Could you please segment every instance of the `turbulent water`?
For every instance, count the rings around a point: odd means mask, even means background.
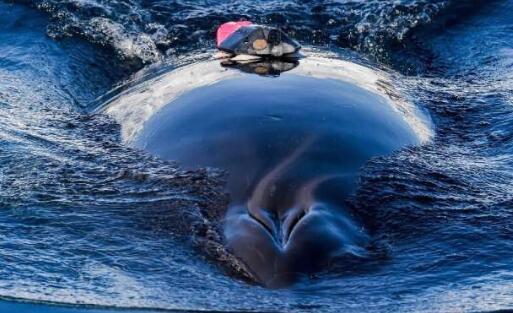
[[[0,298],[0,310],[18,308],[12,301],[39,302],[31,305],[36,312],[46,303],[79,304],[84,308],[111,307],[177,310],[328,312],[434,312],[486,311],[513,308],[513,15],[513,1],[359,1],[246,1],[47,0],[0,1]],[[247,19],[279,26],[310,48],[325,50],[391,72],[396,88],[432,116],[436,138],[425,146],[406,149],[388,157],[374,159],[362,169],[360,187],[349,203],[383,252],[369,262],[357,263],[341,271],[324,273],[288,290],[269,290],[230,276],[234,261],[217,243],[210,215],[222,209],[227,201],[222,193],[222,174],[214,171],[187,171],[121,144],[119,125],[104,115],[91,114],[101,101],[96,100],[114,87],[143,79],[146,73],[184,63],[183,56],[211,52],[213,32],[219,23],[235,19]],[[61,308],[45,307],[58,313]]]

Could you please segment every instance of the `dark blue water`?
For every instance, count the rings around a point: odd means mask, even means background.
[[[312,312],[467,312],[513,309],[513,182],[513,28],[513,1],[304,1],[100,1],[37,0],[0,2],[0,298],[0,312],[66,312],[74,310],[108,311],[115,308],[177,310]],[[211,53],[213,31],[218,23],[239,17],[282,26],[305,46],[335,53],[341,58],[350,59],[390,72],[395,87],[432,117],[436,137],[426,145],[404,149],[390,156],[373,159],[362,168],[359,187],[350,204],[384,253],[370,262],[358,263],[343,272],[328,272],[286,290],[271,290],[244,282],[226,273],[231,261],[221,248],[211,253],[216,241],[206,235],[216,227],[207,213],[225,206],[219,175],[214,171],[189,171],[122,144],[120,125],[106,115],[92,113],[102,101],[94,101],[114,88],[159,70],[191,62],[190,54]]]

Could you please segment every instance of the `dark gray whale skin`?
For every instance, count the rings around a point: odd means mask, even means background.
[[[348,214],[343,202],[356,189],[359,169],[372,157],[386,155],[405,146],[419,144],[419,137],[401,114],[390,105],[390,99],[349,82],[328,78],[318,78],[284,72],[280,77],[262,77],[246,74],[220,81],[188,91],[165,105],[145,122],[143,128],[135,137],[132,144],[164,159],[175,160],[190,168],[207,166],[228,170],[227,191],[230,195],[231,203],[224,221],[224,234],[227,247],[246,264],[258,281],[267,287],[283,287],[291,284],[308,274],[323,270],[336,258],[364,256],[368,236],[359,224]]]

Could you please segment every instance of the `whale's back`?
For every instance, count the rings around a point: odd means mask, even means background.
[[[289,74],[273,78],[246,75],[195,89],[172,101],[146,122],[142,131],[134,138],[133,145],[148,151],[165,159],[178,161],[183,165],[191,168],[208,166],[227,170],[230,176],[228,190],[235,201],[248,199],[261,179],[275,168],[290,158],[299,149],[303,150],[276,179],[275,185],[285,189],[295,189],[311,180],[325,176],[340,176],[339,181],[347,184],[338,195],[344,195],[352,189],[359,168],[373,156],[388,154],[401,147],[418,143],[419,139],[406,121],[391,106],[387,99],[353,84],[326,78],[320,79],[299,75]],[[282,196],[287,193],[282,190]]]

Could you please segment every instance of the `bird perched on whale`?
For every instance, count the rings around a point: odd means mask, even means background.
[[[234,56],[238,56],[243,55],[250,58],[252,57],[288,57],[292,56],[299,51],[301,47],[299,43],[277,28],[261,25],[254,24],[248,21],[242,21],[238,22],[228,22],[221,25],[217,30],[216,42],[218,49]]]

